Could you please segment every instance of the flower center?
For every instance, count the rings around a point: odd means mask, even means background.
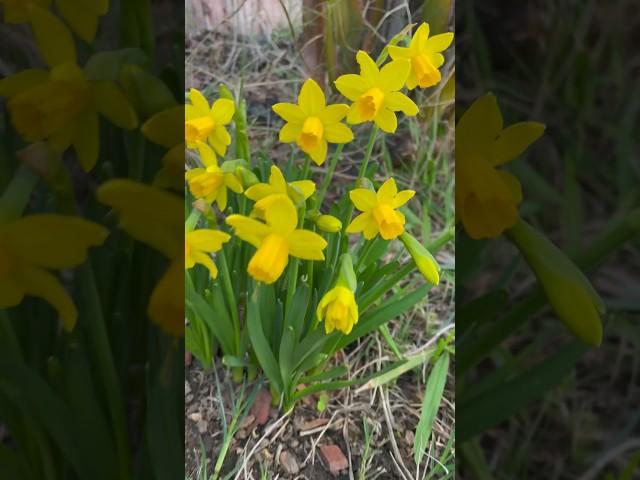
[[[319,118],[315,117],[309,117],[304,120],[302,130],[297,141],[303,151],[310,151],[316,149],[320,144],[323,137],[324,127]]]
[[[389,204],[385,203],[379,203],[373,210],[373,215],[375,220],[378,225],[382,239],[389,240],[396,238],[404,232],[404,223],[401,218]]]
[[[273,284],[281,275],[288,263],[289,249],[289,245],[287,240],[284,236],[275,234],[269,234],[262,242],[259,248],[250,261],[248,267],[248,272],[253,278],[266,284]]]
[[[357,107],[361,117],[365,120],[373,120],[377,115],[380,109],[383,105],[385,96],[383,91],[377,87],[373,87],[368,90],[356,100]]]
[[[193,178],[189,182],[189,186],[192,194],[198,198],[204,198],[215,192],[223,185],[224,179],[222,171],[218,168],[212,167],[216,170],[211,171],[209,167],[206,172]]]
[[[215,122],[209,117],[200,117],[198,118],[192,119],[185,122],[185,139],[190,142],[204,141],[215,128]]]
[[[418,84],[422,89],[436,84],[441,80],[441,75],[438,69],[434,67],[429,58],[423,53],[412,58],[412,68],[416,75],[418,82]]]

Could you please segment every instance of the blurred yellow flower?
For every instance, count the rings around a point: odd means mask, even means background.
[[[298,104],[280,103],[273,105],[272,110],[287,122],[280,131],[279,140],[284,143],[296,142],[301,149],[310,156],[317,165],[322,165],[326,159],[327,153],[327,143],[343,144],[352,141],[354,137],[352,131],[341,122],[350,108],[344,104],[327,105],[324,93],[318,84],[313,79],[309,79],[304,82],[299,94]]]
[[[334,83],[339,92],[353,102],[347,116],[347,122],[351,124],[358,124],[368,121],[374,121],[381,130],[388,133],[394,133],[397,128],[397,120],[395,112],[400,111],[409,116],[415,116],[419,112],[417,105],[408,97],[399,91],[404,86],[411,70],[411,61],[404,59],[391,61],[379,70],[373,59],[364,51],[359,51],[356,56],[357,61],[360,66],[360,74],[349,74],[340,76]]]
[[[184,105],[179,105],[155,114],[142,125],[141,129],[146,138],[156,144],[163,146],[169,150],[162,158],[162,167],[154,177],[153,184],[160,188],[170,188],[181,191],[184,187],[185,140],[182,134],[181,125],[184,121],[185,109]]]
[[[84,0],[79,2],[74,0],[55,0],[55,7],[71,28],[81,39],[90,44],[94,40],[97,30],[99,17],[106,14],[109,8],[109,0]],[[37,9],[46,9],[52,4],[51,0],[0,0],[0,4],[2,4],[4,9],[4,20],[8,23],[26,23],[31,21],[33,11]]]
[[[433,86],[439,83],[441,79],[441,75],[439,68],[444,64],[444,57],[441,52],[447,49],[451,44],[455,35],[450,32],[437,35],[429,38],[429,23],[422,23],[418,28],[412,38],[409,47],[402,47],[391,45],[388,48],[389,54],[394,60],[407,59],[411,61],[411,71],[407,79],[407,88],[414,89],[417,85],[421,88],[425,88]]]
[[[330,233],[336,233],[342,230],[342,222],[338,218],[331,215],[319,215],[315,220],[316,225],[323,231]]]
[[[345,334],[351,333],[354,325],[357,324],[359,316],[358,308],[353,291],[344,286],[337,286],[324,295],[318,305],[316,313],[319,321],[325,320],[325,332],[328,334],[337,329]]]
[[[77,310],[69,295],[59,281],[50,271],[76,267],[86,261],[89,247],[101,245],[108,234],[107,230],[97,224],[75,217],[52,214],[34,214],[0,225],[0,308],[6,308],[18,305],[26,295],[42,298],[57,310],[65,329],[69,331],[73,330],[77,320]]]
[[[327,242],[317,233],[302,229],[298,229],[298,218],[296,209],[291,201],[285,196],[278,196],[277,201],[272,202],[265,212],[266,224],[252,218],[240,215],[231,215],[226,218],[226,223],[234,228],[237,236],[256,247],[257,251],[249,262],[248,272],[254,279],[267,284],[272,284],[281,276],[291,256],[307,260],[324,260],[323,250],[327,247]]]
[[[478,239],[498,236],[505,230],[515,225],[519,217],[517,208],[522,200],[521,186],[518,179],[512,174],[497,168],[518,156],[544,133],[544,125],[536,122],[520,122],[503,129],[503,119],[494,94],[488,94],[477,99],[461,117],[456,128],[456,217],[461,220],[466,231],[471,238]]]
[[[227,233],[211,229],[200,229],[185,233],[185,268],[189,269],[194,267],[196,263],[203,265],[208,269],[212,278],[217,278],[218,271],[214,263],[209,254],[218,251],[222,248],[223,244],[229,241],[231,237]]]
[[[216,100],[211,107],[208,102],[201,92],[193,88],[190,90],[189,97],[191,104],[185,105],[185,137],[188,148],[196,148],[200,142],[208,142],[219,156],[225,156],[227,147],[231,144],[231,138],[225,127],[232,119],[235,112],[235,105],[232,100],[223,98]]]
[[[53,151],[60,153],[73,145],[84,171],[92,170],[98,159],[100,145],[99,126],[99,113],[121,128],[132,129],[138,125],[137,115],[118,86],[112,82],[89,80],[82,69],[76,63],[76,53],[74,41],[69,32],[59,19],[49,12],[39,8],[31,9],[31,23],[41,55],[49,67],[50,71],[34,69],[26,70],[0,80],[0,96],[8,97],[8,105],[13,125],[25,140],[32,143],[46,139]]]
[[[106,182],[98,188],[97,195],[100,202],[113,208],[119,215],[119,226],[135,239],[150,246],[164,255],[172,262],[152,293],[147,311],[151,319],[166,332],[175,336],[182,336],[184,331],[184,238],[181,234],[184,230],[184,208],[183,199],[179,196],[160,189],[126,179],[119,179]]]
[[[404,232],[405,218],[403,214],[397,210],[411,199],[416,193],[412,190],[406,190],[398,192],[394,178],[389,178],[380,188],[377,193],[365,188],[356,189],[350,192],[350,197],[356,208],[363,212],[355,218],[347,228],[347,233],[357,233],[362,231],[366,240],[372,239],[379,233],[383,239],[390,240],[398,237]]]
[[[316,186],[314,182],[310,180],[304,180],[287,183],[280,169],[276,166],[272,164],[269,183],[259,183],[247,189],[245,195],[250,199],[256,202],[259,202],[273,195],[286,195],[296,204],[309,198],[315,192]]]
[[[209,203],[216,202],[220,211],[225,211],[227,204],[227,188],[237,193],[242,193],[243,189],[241,184],[237,177],[232,173],[225,172],[218,166],[216,157],[213,151],[207,144],[201,142],[197,145],[200,153],[200,159],[206,168],[195,168],[186,172],[185,177],[188,183],[191,193],[197,198],[203,198]]]

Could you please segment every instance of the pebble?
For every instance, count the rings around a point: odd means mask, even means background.
[[[291,453],[285,450],[280,453],[279,462],[285,472],[290,475],[295,475],[299,472],[299,468],[297,460],[295,456]]]

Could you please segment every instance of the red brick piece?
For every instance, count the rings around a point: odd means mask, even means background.
[[[257,394],[253,405],[251,410],[251,414],[255,417],[256,426],[260,426],[265,424],[268,420],[270,411],[271,403],[271,396],[268,391],[263,389]]]
[[[340,448],[335,444],[333,445],[326,445],[321,447],[320,450],[321,458],[326,466],[333,475],[337,475],[343,470],[347,469],[349,464],[347,459]]]

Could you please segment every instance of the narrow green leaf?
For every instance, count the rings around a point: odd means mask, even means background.
[[[449,369],[449,354],[445,351],[437,361],[428,379],[425,391],[420,420],[416,429],[414,447],[414,458],[416,465],[420,465],[422,459],[427,447],[435,419],[440,406]]]
[[[234,354],[234,337],[233,326],[227,310],[225,304],[222,294],[219,288],[214,288],[212,292],[213,307],[207,303],[201,295],[189,288],[186,289],[186,302],[188,307],[192,309],[201,319],[205,321],[220,344],[225,354]]]
[[[295,293],[290,307],[286,313],[285,322],[285,328],[291,326],[295,332],[296,343],[302,335],[304,326],[304,322],[310,298],[310,289],[308,285],[304,284],[300,284]]]
[[[279,354],[279,360],[280,370],[283,386],[285,391],[290,390],[293,371],[295,341],[295,333],[292,326],[288,326],[283,333],[280,345]]]

